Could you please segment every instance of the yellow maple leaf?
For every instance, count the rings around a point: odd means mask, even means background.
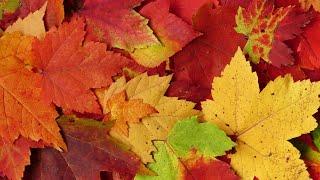
[[[318,96],[320,93],[320,83],[312,83],[308,80],[304,81],[294,82],[291,76],[279,77],[275,80],[271,82],[260,92],[256,73],[252,72],[250,64],[246,60],[241,50],[239,49],[220,77],[214,79],[212,86],[212,96],[214,100],[208,100],[202,103],[204,119],[217,125],[229,135],[233,135],[237,137],[236,153],[231,155],[231,165],[243,179],[253,179],[255,176],[262,180],[267,179],[308,179],[309,176],[303,161],[299,159],[299,151],[292,146],[287,140],[294,138],[311,131],[317,127],[316,121],[312,116],[317,110],[320,104]]]
[[[178,100],[178,98],[164,96],[171,80],[171,76],[158,77],[158,75],[150,76],[146,74],[141,74],[127,82],[126,82],[124,78],[120,78],[107,89],[105,90],[100,90],[96,91],[99,101],[103,108],[104,113],[111,111],[107,104],[108,100],[113,96],[111,95],[125,90],[128,100],[134,100],[139,99],[155,108],[158,111],[143,118],[140,123],[128,123],[129,127],[129,135],[127,136],[118,132],[111,130],[110,135],[130,146],[132,151],[139,155],[144,163],[153,162],[151,152],[156,150],[152,142],[154,140],[165,140],[169,132],[176,122],[185,118],[196,115],[199,115],[199,111],[193,109],[195,105],[194,103],[183,100]]]
[[[149,115],[157,112],[151,105],[143,103],[141,99],[132,99],[128,101],[126,101],[126,95],[125,91],[119,93],[114,95],[107,101],[108,109],[110,109],[110,116],[111,120],[115,120],[116,121],[113,127],[112,126],[112,131],[128,136],[128,124],[126,123],[137,123],[141,120],[140,119]]]
[[[320,1],[318,0],[299,0],[300,3],[303,9],[308,10],[311,8],[312,5],[313,7],[316,11],[320,12]]]
[[[45,3],[40,9],[34,12],[29,14],[28,16],[23,19],[20,18],[10,26],[7,28],[5,32],[9,33],[12,32],[20,32],[25,35],[34,36],[40,38],[41,38],[44,36],[45,32],[45,28],[43,19],[46,9],[47,3]]]

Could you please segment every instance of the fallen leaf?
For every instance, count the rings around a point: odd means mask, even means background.
[[[85,17],[87,24],[88,38],[94,40],[104,42],[113,47],[127,50],[128,52],[132,52],[136,49],[144,48],[155,44],[159,44],[158,40],[153,34],[152,30],[148,26],[148,20],[141,16],[140,14],[133,10],[133,8],[139,5],[143,0],[91,0],[89,1],[85,1],[83,8],[80,12],[81,15]]]
[[[62,24],[58,29],[53,28],[48,32],[43,40],[36,40],[33,44],[33,50],[35,53],[35,60],[30,64],[37,68],[39,73],[42,77],[42,92],[43,96],[47,102],[52,102],[66,110],[74,110],[79,112],[98,113],[98,115],[101,111],[94,94],[90,89],[105,87],[112,83],[112,76],[117,75],[127,63],[127,59],[119,54],[106,50],[105,44],[100,43],[90,42],[83,44],[83,41],[85,33],[84,28],[85,24],[80,18],[74,18],[71,22]]]
[[[159,113],[154,113],[143,118],[140,123],[128,123],[129,127],[129,137],[111,130],[110,132],[111,136],[130,146],[132,151],[138,155],[144,163],[152,162],[153,160],[151,152],[156,150],[152,142],[154,140],[162,140],[166,139],[169,132],[176,122],[182,119],[199,114],[199,112],[193,109],[196,104],[182,100],[178,100],[178,98],[168,97],[164,96],[172,76],[159,77],[158,75],[148,76],[144,73],[126,82],[123,77],[118,80],[107,89],[99,91],[97,94],[99,101],[104,110],[108,109],[106,102],[114,93],[118,93],[125,90],[128,100],[136,100],[141,99],[143,103],[151,105]]]
[[[0,138],[0,172],[1,172],[9,179],[22,179],[24,170],[26,166],[30,164],[30,159],[29,157],[31,153],[29,148],[37,148],[44,147],[40,144],[42,143],[37,143],[24,138],[21,138],[17,139],[14,143],[3,140],[5,139]]]
[[[66,146],[59,132],[59,128],[55,120],[57,114],[54,107],[50,104],[44,103],[41,98],[39,84],[41,80],[40,76],[26,69],[23,63],[27,58],[31,58],[31,43],[34,39],[32,37],[24,36],[18,33],[14,33],[10,34],[6,34],[0,38],[0,47],[1,51],[0,56],[1,61],[0,66],[0,100],[1,108],[0,131],[0,137],[5,140],[13,143],[20,135],[31,140],[36,141],[42,140],[47,144],[59,150],[63,149],[66,150]]]
[[[235,145],[227,135],[215,125],[207,122],[199,123],[195,117],[180,121],[177,122],[170,132],[167,139],[168,143],[174,151],[177,156],[185,158],[189,155],[191,150],[196,150],[196,153],[204,157],[214,158],[215,157],[225,155],[225,152],[232,149],[233,146]]]
[[[112,128],[113,131],[123,134],[127,136],[128,136],[128,123],[136,123],[140,122],[140,119],[149,115],[157,112],[151,105],[143,103],[144,102],[140,99],[132,99],[127,101],[126,98],[126,94],[124,91],[120,93],[113,95],[107,102],[108,109],[110,109],[110,118],[111,120],[115,120],[114,126]]]
[[[230,150],[235,144],[228,138],[224,132],[219,129],[214,125],[207,122],[205,123],[198,123],[197,118],[193,117],[192,118],[183,120],[176,123],[176,124],[170,132],[167,141],[158,141],[154,143],[158,150],[154,155],[155,162],[147,165],[151,170],[158,174],[158,176],[145,176],[139,175],[134,178],[138,180],[141,179],[202,179],[220,179],[238,179],[236,175],[233,173],[228,164],[218,160],[214,159],[214,157],[225,154],[225,151]],[[202,173],[200,176],[199,168],[202,167]],[[193,154],[195,150],[197,155]],[[221,170],[223,171],[217,171],[217,169]],[[214,168],[216,169],[209,169]]]
[[[236,136],[236,152],[230,156],[232,168],[244,179],[252,179],[256,177],[260,179],[273,179],[277,178],[286,179],[308,179],[309,175],[303,161],[299,159],[300,155],[298,151],[287,140],[291,139],[310,132],[317,127],[316,119],[312,115],[317,112],[319,105],[320,83],[311,83],[309,80],[294,82],[291,76],[279,77],[269,83],[260,93],[257,74],[252,72],[250,64],[246,60],[241,50],[239,48],[230,64],[225,69],[221,77],[215,78],[212,85],[212,98],[215,100],[208,100],[202,103],[204,119],[215,124],[229,135]]]
[[[156,44],[149,46],[145,48],[137,49],[130,55],[140,64],[147,67],[155,67],[159,65],[173,55],[194,39],[201,34],[195,31],[194,31],[191,25],[189,25],[181,19],[169,12],[170,6],[170,0],[158,0],[148,4],[141,9],[139,13],[150,20],[149,24],[152,29],[157,36],[161,43]]]
[[[19,18],[17,21],[7,28],[5,32],[9,33],[10,32],[20,32],[25,35],[35,36],[36,37],[41,38],[44,36],[45,32],[45,28],[43,19],[47,5],[46,2],[40,9],[34,12],[29,14],[28,16],[23,19]]]
[[[100,179],[100,172],[102,171],[117,172],[123,175],[127,175],[132,177],[140,170],[141,162],[133,153],[129,152],[116,143],[116,141],[106,134],[110,127],[101,122],[90,119],[82,119],[64,116],[59,118],[58,122],[64,133],[67,145],[68,145],[68,152],[60,152],[50,149],[41,150],[36,158],[38,159],[31,165],[32,172],[29,179],[52,179],[52,177],[60,179],[78,179],[82,180],[93,179]]]
[[[194,28],[204,34],[190,43],[180,52],[179,52],[172,58],[173,62],[173,68],[174,74],[173,81],[168,91],[169,96],[177,97],[198,103],[210,97],[211,82],[215,76],[219,76],[225,65],[229,63],[231,58],[239,45],[244,47],[245,43],[244,36],[236,33],[234,29],[235,25],[235,19],[236,9],[229,7],[219,7],[215,9],[212,9],[212,5],[208,4],[200,9],[194,19]]]
[[[273,46],[275,46],[276,53],[275,51],[273,54],[277,53],[281,53],[290,54],[290,50],[279,40],[275,40],[275,33],[278,27],[280,22],[287,16],[292,9],[292,7],[290,6],[283,8],[279,8],[274,11],[274,6],[271,1],[263,0],[253,0],[246,9],[239,7],[238,12],[236,19],[237,27],[234,29],[239,33],[246,35],[248,38],[247,44],[244,48],[244,52],[249,55],[251,61],[255,63],[259,63],[261,57],[265,61],[271,63],[276,66],[292,64],[292,58],[288,58],[282,59],[283,61],[279,62],[274,59],[270,59],[270,53]]]

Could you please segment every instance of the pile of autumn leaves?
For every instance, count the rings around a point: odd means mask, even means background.
[[[9,179],[96,179],[104,178],[123,179],[189,179],[304,179],[320,177],[320,155],[317,150],[320,146],[320,130],[314,117],[319,108],[320,83],[302,79],[318,80],[320,76],[320,13],[320,3],[315,0],[288,1],[284,0],[273,1],[261,0],[246,1],[186,0],[92,0],[88,1],[58,0],[8,0],[0,3],[2,33],[0,43],[0,175]]]

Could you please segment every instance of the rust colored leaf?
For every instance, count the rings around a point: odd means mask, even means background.
[[[143,0],[86,0],[80,14],[85,17],[87,23],[88,39],[93,40],[104,42],[113,47],[124,49],[130,52],[134,51],[135,49],[144,48],[151,45],[159,44],[158,40],[153,34],[151,29],[147,25],[149,21],[140,15],[140,14],[133,10],[133,8],[139,5]]]
[[[107,135],[109,127],[101,122],[96,121],[89,119],[80,119],[64,116],[57,121],[63,130],[68,148],[68,152],[62,153],[52,149],[41,150],[36,157],[36,161],[32,165],[29,179],[52,179],[52,177],[59,179],[64,179],[95,180],[100,179],[100,172],[103,171],[116,172],[123,176],[133,177],[140,168],[140,160],[132,153],[125,150],[115,143],[115,141]]]

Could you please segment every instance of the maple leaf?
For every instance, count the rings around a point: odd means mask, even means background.
[[[278,27],[280,22],[287,16],[292,9],[292,7],[290,6],[283,8],[282,7],[274,11],[274,6],[271,1],[263,0],[253,0],[246,9],[239,7],[238,12],[236,16],[236,20],[237,26],[235,29],[238,33],[241,33],[249,37],[246,45],[244,48],[244,52],[250,56],[250,60],[255,63],[259,62],[261,57],[265,62],[270,62],[274,65],[279,67],[281,64],[285,65],[292,64],[292,57],[289,56],[291,52],[280,40],[275,40],[275,33]],[[283,58],[281,62],[276,61],[276,59],[270,57],[271,50],[274,45],[276,52],[272,52],[274,57],[276,53],[282,54],[280,53],[284,51],[288,58]]]
[[[132,99],[128,101],[126,101],[126,94],[124,91],[111,97],[107,102],[108,109],[110,109],[111,120],[115,120],[116,121],[113,127],[112,128],[113,131],[117,131],[122,134],[128,136],[128,123],[135,123],[140,122],[140,119],[149,115],[157,112],[151,105],[143,103],[144,102],[140,99]]]
[[[236,135],[236,153],[231,155],[231,165],[240,176],[244,179],[252,179],[256,177],[260,179],[273,179],[277,178],[288,179],[307,179],[309,175],[302,160],[299,159],[300,154],[287,140],[300,136],[302,134],[308,133],[317,127],[316,120],[312,115],[316,112],[320,104],[318,97],[320,93],[320,83],[311,83],[309,80],[294,82],[291,76],[280,77],[269,83],[260,93],[257,74],[252,72],[249,62],[247,62],[240,48],[236,53],[230,64],[225,69],[221,77],[214,79],[212,86],[212,98],[215,100],[208,100],[202,103],[204,119],[215,124],[229,135]]]
[[[192,24],[192,21],[193,17],[202,6],[206,4],[212,3],[216,6],[218,6],[219,2],[218,0],[177,0],[170,0],[171,4],[170,10],[175,14],[180,17],[185,21],[189,23],[190,24]]]
[[[234,31],[236,9],[229,7],[219,7],[215,9],[212,9],[212,5],[208,4],[200,8],[200,9],[194,19],[194,26],[196,30],[203,33],[203,35],[194,40],[190,43],[181,51],[176,54],[173,58],[173,67],[174,73],[173,82],[168,91],[168,95],[192,101],[198,103],[210,97],[211,83],[214,77],[219,75],[225,66],[230,60],[238,46],[245,46],[245,41],[244,36],[239,34]]]
[[[305,143],[299,140],[296,139],[292,141],[293,144],[301,153],[302,158],[304,159],[306,164],[308,168],[308,170],[312,179],[316,180],[320,179],[320,153],[314,150],[309,146]]]
[[[259,79],[259,83],[260,87],[265,87],[268,83],[268,82],[273,80],[277,78],[279,76],[286,76],[284,75],[289,74],[293,77],[294,81],[304,80],[307,77],[303,70],[297,65],[289,66],[285,66],[280,68],[276,67],[271,64],[267,63],[264,61],[260,61],[259,64],[253,66],[253,67],[257,74]]]
[[[199,114],[199,112],[193,109],[196,104],[182,100],[178,100],[178,98],[168,97],[164,96],[172,76],[159,77],[159,75],[149,76],[145,73],[140,75],[139,75],[127,82],[122,78],[119,79],[107,89],[103,89],[96,92],[100,103],[105,111],[108,109],[106,102],[114,94],[116,94],[125,90],[128,100],[134,100],[139,99],[143,101],[143,103],[151,105],[159,113],[154,113],[142,118],[141,122],[137,123],[128,123],[129,127],[129,136],[117,132],[112,130],[110,132],[111,136],[130,146],[132,151],[136,153],[142,160],[145,163],[154,161],[151,155],[152,151],[156,150],[152,142],[154,140],[162,140],[166,139],[169,132],[176,122],[182,119]]]
[[[31,153],[29,148],[38,148],[43,147],[41,143],[36,142],[29,140],[25,138],[21,138],[17,139],[14,143],[3,140],[5,139],[0,138],[0,172],[4,173],[5,176],[10,179],[20,179],[23,177],[24,167],[30,164],[30,159],[29,157]]]
[[[104,42],[113,47],[124,49],[130,52],[136,49],[143,48],[159,43],[157,39],[153,34],[151,29],[147,25],[149,21],[140,15],[140,14],[133,10],[133,8],[139,5],[143,0],[86,0],[80,14],[85,17],[87,24],[88,38]]]
[[[38,179],[40,175],[41,179],[50,179],[53,177],[60,179],[68,178],[73,179],[100,179],[100,172],[102,171],[117,172],[124,175],[134,176],[140,169],[141,165],[140,159],[132,153],[122,148],[124,146],[116,143],[116,141],[106,134],[111,127],[101,122],[90,119],[85,119],[63,116],[57,120],[64,133],[66,142],[68,146],[68,152],[60,152],[50,149],[41,150],[37,158],[37,161],[32,165],[30,179]]]
[[[145,48],[137,49],[130,55],[140,64],[147,67],[155,67],[157,66],[179,51],[193,39],[200,35],[200,34],[193,30],[192,26],[189,25],[181,19],[169,12],[170,6],[170,0],[158,0],[148,4],[141,9],[139,13],[150,20],[149,24],[152,29],[157,36],[161,43],[152,45]]]
[[[127,59],[118,54],[106,50],[106,46],[101,43],[90,42],[83,44],[82,43],[85,33],[84,28],[85,24],[81,19],[75,18],[69,23],[62,24],[58,29],[53,28],[48,32],[43,40],[36,40],[33,44],[33,49],[35,53],[35,60],[30,64],[37,68],[42,77],[42,93],[47,102],[52,102],[66,110],[74,110],[79,112],[100,113],[100,108],[93,93],[89,88],[99,88],[107,86],[112,83],[112,76],[120,72],[123,67],[127,64]]]
[[[29,71],[24,66],[23,61],[27,60],[32,57],[31,49],[32,37],[24,36],[18,33],[14,33],[10,34],[6,34],[0,38],[0,57],[1,61],[0,66],[0,81],[1,109],[0,118],[0,137],[9,142],[14,142],[20,135],[31,140],[36,141],[42,140],[47,144],[54,147],[59,150],[62,148],[67,149],[59,132],[59,128],[55,120],[57,116],[55,109],[52,105],[44,103],[41,98],[39,84],[41,80],[39,75]]]
[[[2,19],[4,13],[11,13],[15,12],[18,7],[19,9],[20,3],[20,1],[18,0],[4,0],[0,2],[0,19]]]
[[[320,47],[319,42],[320,38],[319,37],[320,19],[320,15],[317,15],[309,26],[305,28],[304,32],[300,37],[300,42],[297,50],[299,56],[298,63],[301,67],[312,70],[319,69],[320,67]]]
[[[35,36],[39,38],[41,38],[44,36],[45,32],[45,28],[43,19],[45,12],[47,4],[45,3],[41,8],[33,13],[31,13],[26,17],[23,19],[20,18],[14,23],[5,30],[5,32],[9,33],[10,32],[20,32],[25,35]]]
[[[312,6],[316,11],[320,12],[320,2],[317,0],[299,0],[300,3],[302,8],[306,10],[309,10],[311,7]]]
[[[193,117],[191,118],[177,122],[176,124],[170,132],[167,141],[158,141],[154,143],[159,151],[154,154],[155,162],[148,165],[149,168],[159,175],[157,176],[143,176],[139,175],[134,178],[138,180],[141,179],[194,179],[195,176],[198,179],[217,179],[217,177],[232,179],[238,179],[236,175],[231,171],[229,165],[213,158],[216,156],[224,155],[226,151],[231,149],[234,145],[230,138],[228,138],[224,132],[218,129],[215,125],[208,123],[198,123],[197,118]],[[209,173],[199,175],[197,170],[200,166]],[[215,170],[218,169],[222,170],[218,172]],[[195,155],[193,151],[196,151],[197,155]],[[216,169],[211,169],[211,173],[209,168],[216,168]]]

